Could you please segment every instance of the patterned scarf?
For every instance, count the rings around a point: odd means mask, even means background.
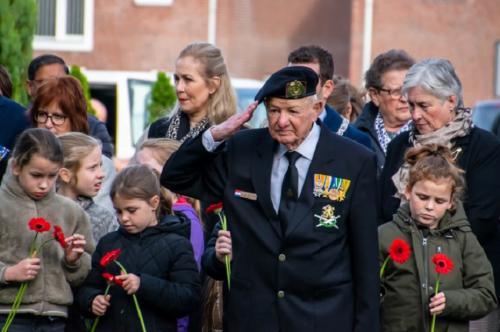
[[[194,138],[209,125],[209,121],[208,117],[204,117],[200,122],[196,124],[196,126],[190,129],[188,133],[184,136],[178,140],[178,132],[181,121],[181,111],[179,110],[173,115],[171,120],[166,134],[166,138],[177,140],[181,143],[190,138]]]
[[[444,145],[451,149],[451,150],[455,160],[461,152],[461,148],[453,149],[453,141],[455,138],[467,136],[473,127],[472,118],[472,112],[470,108],[457,108],[457,114],[453,120],[441,128],[428,134],[420,135],[416,133],[416,128],[412,125],[409,137],[409,141],[412,146],[416,147],[428,144],[437,144]],[[402,204],[405,200],[404,193],[409,177],[409,165],[405,162],[396,173],[391,177],[397,190],[395,196],[401,199]]]
[[[385,128],[383,119],[380,113],[381,112],[378,112],[374,122],[374,128],[377,135],[377,138],[385,154],[387,151],[387,147],[391,140],[391,137],[387,132]],[[411,121],[408,121],[405,125],[398,130],[398,132],[391,136],[394,137],[403,132],[407,131],[411,129]]]

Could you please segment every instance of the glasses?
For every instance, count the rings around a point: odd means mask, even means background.
[[[54,126],[59,126],[63,125],[67,117],[67,116],[59,114],[50,114],[46,112],[37,112],[35,116],[35,121],[39,124],[45,124],[49,118]]]
[[[380,88],[377,90],[384,92],[385,92],[393,99],[400,99],[402,96],[402,88],[392,89],[388,89]]]

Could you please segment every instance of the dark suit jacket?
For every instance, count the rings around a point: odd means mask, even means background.
[[[274,149],[276,145],[269,134],[267,128],[241,131],[227,141],[224,148],[215,153],[206,152],[202,144],[201,136],[187,142],[169,160],[162,171],[161,184],[175,192],[210,201],[222,199],[232,237],[233,251],[231,289],[228,294],[225,317],[229,331],[333,331],[378,331],[378,300],[379,296],[375,191],[376,175],[376,160],[373,153],[356,143],[332,133],[322,124],[319,141],[294,213],[294,218],[289,220],[286,235],[281,234],[279,218],[275,212],[270,197],[270,183]],[[315,173],[330,176],[332,180],[347,179],[351,181],[343,201],[313,196]],[[217,261],[213,247],[204,253],[203,265],[209,275],[221,279],[225,277],[224,266]],[[333,207],[338,229],[318,227],[319,217],[324,215],[323,207]],[[237,196],[238,190],[256,194],[257,200]]]
[[[370,138],[366,134],[362,132],[351,124],[349,124],[347,128],[342,135],[355,141],[363,145],[369,149],[373,150],[372,144]],[[323,122],[332,132],[337,133],[342,124],[344,118],[337,113],[333,108],[326,104],[325,108],[326,112],[326,116],[323,121]]]

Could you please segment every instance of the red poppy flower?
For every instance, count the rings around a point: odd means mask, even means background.
[[[447,256],[446,255],[441,253],[437,253],[432,257],[432,261],[435,265],[435,267],[436,273],[441,274],[446,274],[450,273],[453,269],[454,268],[454,264],[452,260]]]
[[[212,213],[216,213],[221,212],[219,211],[223,209],[223,204],[222,202],[218,202],[218,203],[213,204],[206,208],[205,212],[209,214]]]
[[[116,249],[106,253],[101,259],[100,261],[100,265],[103,267],[105,267],[110,263],[114,261],[119,257],[121,253],[121,249]]]
[[[106,281],[110,283],[111,282],[113,282],[114,276],[112,274],[105,272],[106,273],[102,273],[101,275]]]
[[[54,225],[54,228],[53,237],[58,241],[62,248],[66,248],[67,246],[67,244],[65,240],[65,236],[63,232],[61,227],[57,225]]]
[[[115,278],[117,277],[109,273],[106,272],[101,274],[104,279],[109,283],[113,283],[119,286],[121,286],[123,285],[123,281],[121,279]]]
[[[30,229],[38,233],[42,233],[48,231],[49,231],[51,226],[49,222],[48,222],[43,218],[33,218],[29,221],[28,225]]]
[[[389,254],[392,260],[398,263],[402,264],[406,262],[409,258],[411,253],[411,250],[409,244],[405,241],[401,239],[397,238],[392,243],[389,249]]]

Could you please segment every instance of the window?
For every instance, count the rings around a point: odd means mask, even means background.
[[[35,50],[51,50],[74,51],[91,51],[93,47],[93,12],[94,0],[37,0],[38,13],[35,37],[33,46]]]

